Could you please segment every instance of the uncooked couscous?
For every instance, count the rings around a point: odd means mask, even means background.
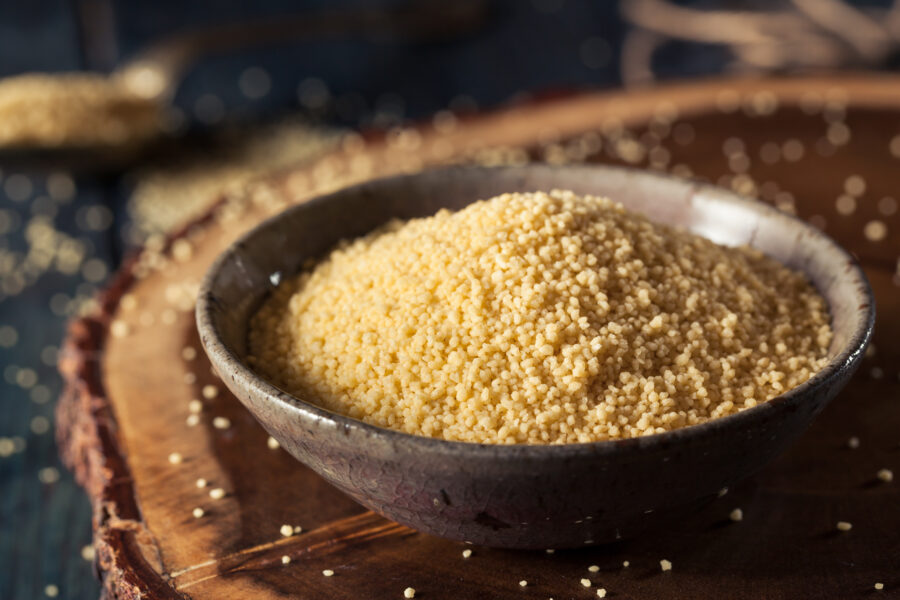
[[[115,146],[142,142],[157,136],[163,127],[163,114],[158,104],[136,93],[121,79],[91,73],[26,74],[5,78],[0,82],[0,146],[54,147],[65,146]]]
[[[508,194],[475,203],[455,213],[443,210],[431,217],[390,224],[362,238],[343,243],[309,271],[282,282],[252,319],[249,333],[250,362],[260,374],[288,392],[333,411],[382,427],[448,440],[489,443],[572,443],[627,438],[668,431],[729,415],[768,400],[805,381],[823,365],[832,335],[826,303],[804,277],[749,247],[726,248],[689,232],[653,223],[606,198],[556,191]]]

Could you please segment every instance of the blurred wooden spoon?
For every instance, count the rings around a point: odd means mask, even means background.
[[[0,80],[0,162],[99,170],[120,167],[138,157],[149,147],[170,135],[171,129],[167,115],[179,83],[187,70],[204,56],[265,44],[346,36],[416,42],[445,40],[471,31],[483,23],[487,14],[487,2],[483,0],[458,0],[447,3],[408,3],[388,9],[361,8],[265,19],[252,22],[210,27],[171,37],[153,46],[108,75],[86,72],[58,74],[24,74]]]

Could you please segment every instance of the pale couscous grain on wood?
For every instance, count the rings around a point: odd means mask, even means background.
[[[832,335],[826,303],[804,277],[749,247],[727,248],[688,232],[653,223],[608,199],[556,191],[508,194],[475,203],[455,213],[443,210],[431,217],[390,224],[363,238],[343,243],[315,267],[278,287],[252,320],[249,333],[250,362],[259,373],[287,391],[323,407],[375,425],[447,440],[490,443],[575,443],[635,437],[672,430],[726,416],[768,400],[805,381],[823,365]]]

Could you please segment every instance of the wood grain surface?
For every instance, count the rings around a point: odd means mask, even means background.
[[[65,459],[93,499],[98,568],[109,598],[402,598],[405,587],[414,587],[418,598],[590,598],[605,588],[608,598],[868,598],[882,582],[881,597],[900,597],[900,482],[882,482],[875,474],[885,467],[900,476],[900,280],[900,219],[895,198],[900,197],[900,78],[872,78],[714,81],[633,92],[598,93],[541,102],[457,121],[444,116],[431,124],[364,141],[354,135],[334,154],[250,185],[245,193],[224,199],[207,218],[126,264],[104,296],[100,313],[73,323],[60,365],[69,386],[60,404],[58,436]],[[663,169],[735,187],[811,219],[859,257],[875,289],[878,315],[873,352],[852,382],[789,453],[694,517],[628,542],[576,551],[518,552],[472,547],[423,535],[367,512],[280,450],[268,447],[266,434],[217,381],[199,347],[193,320],[193,293],[210,262],[238,234],[287,205],[353,181],[450,162],[508,163],[526,160],[621,163]],[[279,532],[284,524],[303,528],[287,538]],[[850,532],[837,531],[838,520],[853,523]],[[728,518],[736,507],[744,513],[739,523]],[[201,401],[202,411],[192,414],[191,400]],[[661,571],[662,559],[672,561],[672,571]],[[211,498],[212,489],[224,490],[223,498]]]

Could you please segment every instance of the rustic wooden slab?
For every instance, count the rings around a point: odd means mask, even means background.
[[[900,220],[894,195],[900,166],[900,78],[715,81],[627,93],[592,94],[528,105],[454,122],[444,116],[431,126],[395,132],[367,144],[353,136],[334,154],[254,184],[243,195],[223,200],[206,219],[125,265],[102,299],[100,313],[75,322],[60,364],[69,386],[59,406],[59,437],[65,458],[93,499],[97,568],[109,598],[402,598],[405,587],[416,588],[416,598],[589,598],[605,587],[609,598],[864,598],[883,582],[883,597],[900,597],[900,483],[877,480],[878,469],[889,468],[900,477],[900,280]],[[503,551],[474,547],[468,559],[461,555],[466,546],[420,534],[365,511],[280,450],[268,448],[266,434],[217,381],[199,347],[193,320],[193,294],[210,261],[239,233],[288,204],[356,180],[460,160],[497,163],[529,159],[648,164],[734,186],[812,219],[860,257],[875,288],[879,314],[873,353],[851,384],[787,455],[692,519],[615,546],[549,553]],[[279,531],[284,523],[304,531],[285,538]],[[203,404],[190,426],[192,399]],[[852,522],[851,532],[837,532],[837,521]],[[733,508],[742,508],[743,521],[728,520]],[[674,569],[662,573],[659,560],[671,560]],[[224,489],[224,498],[210,498],[215,488]],[[860,440],[857,450],[847,446],[853,436]]]

